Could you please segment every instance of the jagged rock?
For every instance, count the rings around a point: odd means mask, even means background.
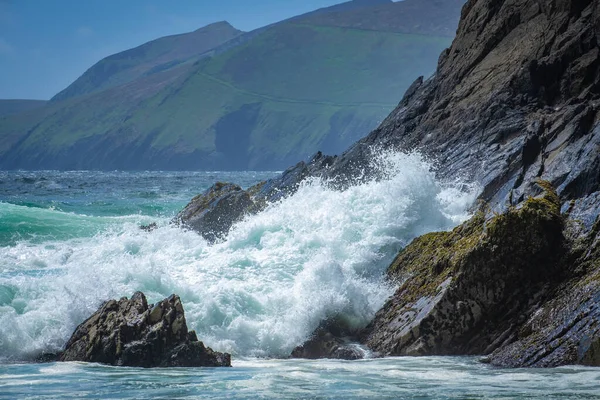
[[[95,362],[120,366],[151,367],[214,367],[231,366],[230,354],[215,352],[198,340],[195,331],[188,331],[182,304],[179,297],[174,295],[154,305],[148,305],[143,293],[137,292],[129,299],[111,300],[103,304],[100,309],[78,327],[66,345],[60,357],[60,361],[76,361]]]
[[[418,238],[401,252],[388,271],[390,277],[402,283],[394,295],[377,314],[374,320],[363,334],[365,345],[383,355],[452,355],[487,354],[499,347],[517,330],[523,316],[560,276],[560,260],[565,251],[565,240],[562,233],[563,225],[558,196],[549,189],[544,197],[528,200],[520,207],[486,220],[483,213],[450,232],[432,233]]]
[[[193,230],[199,233],[208,241],[212,243],[225,237],[230,230],[234,223],[242,219],[244,215],[253,214],[261,211],[270,203],[275,202],[296,192],[301,182],[309,176],[318,176],[317,171],[327,167],[336,158],[318,153],[311,158],[309,164],[301,162],[285,171],[279,176],[264,182],[261,182],[245,191],[237,185],[229,183],[217,183],[203,193],[195,197],[174,219],[175,223]]]
[[[598,235],[600,224],[598,221],[591,233],[574,243],[570,252],[563,261],[564,279],[546,298],[541,304],[528,314],[525,322],[520,326],[514,338],[505,346],[498,349],[488,357],[488,361],[495,365],[505,367],[552,367],[568,364],[579,364],[591,366],[600,366],[600,241]]]
[[[217,183],[203,193],[195,197],[175,218],[175,222],[199,233],[208,241],[211,243],[226,236],[233,224],[241,219],[245,214],[254,204],[249,194],[240,187],[234,184],[228,183]]]
[[[332,359],[355,360],[361,359],[365,357],[365,353],[357,344],[357,340],[351,331],[342,326],[336,321],[328,321],[317,328],[308,340],[303,344],[295,348],[290,355],[294,358],[311,359]]]

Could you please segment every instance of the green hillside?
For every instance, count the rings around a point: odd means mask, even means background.
[[[214,52],[213,56],[186,63],[136,79],[122,85],[52,103],[21,118],[0,118],[0,168],[117,169],[281,169],[320,150],[335,154],[373,129],[395,106],[409,85],[420,75],[428,75],[434,71],[439,53],[451,43],[453,37],[361,29],[323,24],[313,25],[297,18],[236,39],[236,44]],[[437,4],[437,0],[406,0],[407,5],[432,1]],[[458,21],[459,7],[453,7],[455,25]],[[397,3],[389,3],[394,12],[400,12]],[[376,6],[358,10],[366,15]]]
[[[0,100],[0,118],[11,115],[17,114],[38,108],[43,107],[47,102],[43,100],[18,100]]]
[[[226,22],[219,22],[199,29],[190,33],[165,37],[146,43],[138,47],[113,55],[102,60],[93,66],[65,90],[56,95],[52,100],[63,100],[89,93],[96,92],[128,83],[135,80],[167,69],[201,56],[208,51],[240,35],[242,32],[236,29]]]

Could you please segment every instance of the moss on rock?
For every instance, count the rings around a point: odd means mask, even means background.
[[[431,233],[417,238],[399,254],[388,270],[390,278],[400,283],[399,289],[378,314],[363,336],[367,345],[385,355],[417,355],[482,354],[491,352],[512,334],[512,327],[518,326],[520,315],[546,291],[547,283],[554,280],[564,253],[565,241],[563,234],[564,221],[560,213],[560,200],[554,189],[546,182],[538,182],[544,191],[543,196],[528,199],[519,207],[510,208],[507,212],[486,219],[484,212],[479,212],[470,220],[450,232]]]

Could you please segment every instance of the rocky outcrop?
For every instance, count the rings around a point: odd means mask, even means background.
[[[311,159],[309,163],[301,162],[285,171],[280,175],[265,182],[260,183],[246,190],[232,183],[217,183],[203,193],[195,197],[174,219],[174,223],[197,232],[203,236],[209,243],[213,243],[227,235],[234,223],[242,219],[245,215],[254,214],[263,210],[269,204],[295,193],[302,181],[308,177],[319,175],[319,171],[327,168],[335,158],[318,152]]]
[[[418,238],[401,252],[388,271],[390,277],[401,283],[399,288],[367,328],[364,341],[369,347],[383,355],[448,355],[487,354],[503,344],[518,326],[523,313],[547,292],[548,287],[560,277],[560,262],[565,250],[562,219],[558,197],[551,191],[543,197],[526,201],[523,205],[488,220],[481,214],[450,232],[432,233]]]
[[[451,232],[432,233],[417,239],[399,254],[388,272],[400,287],[360,337],[365,344],[382,355],[488,355],[487,361],[500,366],[554,366],[568,364],[600,365],[600,254],[598,250],[600,217],[600,3],[592,0],[470,0],[464,5],[457,35],[451,47],[441,54],[436,74],[429,79],[417,78],[397,107],[378,128],[339,156],[320,166],[318,158],[302,166],[301,180],[311,176],[323,177],[342,189],[359,179],[376,177],[370,163],[374,149],[418,150],[436,160],[440,179],[461,177],[482,184],[481,200],[489,206],[468,222]],[[327,336],[324,341],[316,340],[317,355],[336,346]],[[282,180],[264,186],[276,193]],[[541,183],[546,194],[539,198]]]
[[[358,345],[358,341],[356,337],[356,330],[349,329],[343,322],[334,319],[321,324],[306,342],[294,349],[291,354],[291,358],[312,359],[321,359],[325,358],[330,359],[355,360],[361,359],[365,357],[365,351]]]
[[[247,192],[237,185],[229,183],[217,183],[203,193],[195,197],[191,201],[175,218],[176,223],[200,233],[208,242],[213,243],[217,240],[226,236],[234,222],[238,221],[244,216],[246,211],[254,204]]]
[[[143,293],[137,292],[129,299],[111,300],[105,303],[88,319],[79,325],[67,343],[60,357],[60,361],[80,361],[101,363],[120,366],[147,367],[216,367],[231,366],[230,354],[215,352],[199,341],[194,331],[188,331],[183,308],[180,298],[174,295],[154,305],[149,305]]]
[[[552,367],[570,364],[600,366],[600,252],[596,230],[583,239],[569,238],[568,216],[560,213],[560,199],[547,183],[542,183],[547,191],[544,197],[530,198],[517,207],[511,207],[504,213],[487,219],[483,212],[451,232],[432,233],[418,238],[401,252],[388,271],[390,278],[398,281],[401,285],[363,334],[363,342],[381,355],[490,355],[483,360],[502,367]]]

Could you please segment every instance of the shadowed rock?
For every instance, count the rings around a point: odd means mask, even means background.
[[[337,319],[335,319],[321,324],[304,344],[295,348],[291,353],[291,357],[295,358],[310,359],[332,359],[355,360],[365,358],[365,353],[357,343],[357,339],[355,335],[355,330],[348,329],[344,323]]]
[[[203,193],[195,197],[176,217],[175,222],[199,233],[208,241],[212,243],[226,236],[233,224],[242,218],[250,207],[254,205],[248,193],[238,186],[230,183],[217,183]]]
[[[95,313],[78,327],[66,345],[60,357],[60,361],[76,361],[95,362],[120,366],[145,367],[220,367],[231,366],[230,354],[215,352],[198,340],[195,331],[188,331],[183,308],[179,297],[174,295],[154,305],[148,305],[143,293],[137,292],[129,299],[111,300],[107,302]]]
[[[480,215],[451,232],[432,233],[418,238],[402,251],[389,269],[390,277],[401,282],[399,289],[378,313],[366,332],[364,341],[369,347],[383,355],[450,355],[487,354],[499,347],[514,334],[522,319],[522,315],[548,291],[549,286],[559,279],[559,264],[565,250],[558,196],[551,191],[543,197],[529,200],[522,207],[497,216],[487,221]]]
[[[325,168],[332,163],[335,157],[324,156],[320,151],[311,158],[310,163],[301,162],[285,171],[280,175],[274,178],[256,185],[246,190],[232,183],[217,183],[203,193],[195,197],[174,219],[175,223],[198,232],[210,243],[225,238],[232,226],[246,215],[260,212],[269,204],[280,200],[295,193],[301,184],[307,177],[319,175],[318,170]]]

